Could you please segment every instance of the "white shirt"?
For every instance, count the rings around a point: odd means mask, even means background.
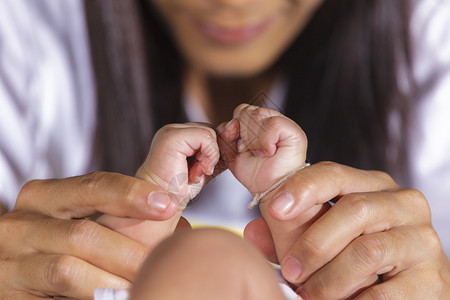
[[[77,0],[52,1],[48,0],[1,0],[0,5],[0,199],[9,209],[13,208],[17,194],[24,182],[33,178],[55,178],[87,173],[92,169],[92,150],[95,128],[96,107],[95,94],[82,1]],[[413,15],[412,30],[415,45],[414,60],[414,75],[422,92],[420,103],[415,109],[411,130],[413,138],[410,143],[411,186],[423,192],[429,201],[432,210],[433,224],[441,239],[446,252],[450,257],[450,35],[450,2],[446,0],[423,0],[418,3]],[[237,206],[223,206],[224,200],[216,201],[223,205],[214,211],[212,206],[204,209],[207,213],[203,221],[212,224],[226,220],[240,229],[253,217],[245,208],[251,198],[250,194],[229,174],[216,179],[216,185],[203,190],[203,197],[216,198],[220,195],[226,199],[234,199]],[[195,118],[195,108],[190,103],[186,108],[191,110],[191,119]],[[188,209],[185,213],[197,218],[199,214]],[[282,91],[274,94],[282,95]]]
[[[51,1],[39,0],[1,0],[0,6],[0,197],[8,208],[12,209],[18,192],[25,181],[34,178],[65,177],[88,172],[90,166],[96,114],[94,96],[93,81],[87,44],[87,37],[81,2],[77,0]]]

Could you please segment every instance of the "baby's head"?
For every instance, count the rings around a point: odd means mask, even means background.
[[[151,254],[144,264],[135,281],[130,300],[165,299],[234,299],[238,300],[267,299],[284,299],[278,285],[274,271],[259,251],[255,247],[238,236],[225,230],[211,229],[205,229],[187,230],[178,232],[160,244]]]

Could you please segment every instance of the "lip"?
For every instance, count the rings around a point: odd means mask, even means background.
[[[261,34],[269,27],[272,22],[272,19],[270,19],[254,24],[245,26],[241,26],[236,28],[229,28],[222,26],[216,25],[212,23],[206,22],[194,21],[195,27],[205,36],[209,39],[217,43],[225,45],[234,46],[242,44],[248,42],[252,40]]]

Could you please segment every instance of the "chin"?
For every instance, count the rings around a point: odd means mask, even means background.
[[[240,77],[244,78],[256,76],[264,72],[270,67],[271,63],[251,63],[253,62],[239,63],[233,62],[227,63],[226,61],[222,61],[220,64],[216,63],[212,64],[207,64],[203,65],[203,69],[206,73],[216,77]]]

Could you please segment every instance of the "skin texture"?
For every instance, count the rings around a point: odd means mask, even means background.
[[[190,124],[171,124],[163,127],[155,135],[147,158],[137,172],[136,177],[141,178],[146,181],[158,186],[163,190],[162,196],[167,197],[179,208],[177,213],[170,219],[163,221],[153,221],[130,218],[126,219],[109,215],[104,215],[97,219],[98,223],[135,240],[140,243],[152,249],[162,240],[172,234],[179,221],[182,211],[189,201],[195,197],[206,182],[206,177],[213,174],[216,165],[219,159],[219,152],[215,130],[206,126],[192,123]],[[195,161],[190,165],[187,158],[191,158]]]
[[[234,109],[234,119],[227,124],[219,126],[220,137],[219,142],[222,156],[227,166],[238,180],[254,195],[265,191],[282,178],[306,164],[307,139],[304,132],[296,123],[275,110],[243,104]],[[274,191],[261,200],[260,210],[264,219],[267,223],[274,241],[277,259],[281,260],[294,244],[296,240],[320,211],[327,208],[327,204],[313,206],[300,217],[293,220],[282,222],[272,216],[269,211],[270,208],[267,201]],[[279,210],[289,210],[292,204],[280,206]]]
[[[343,299],[355,297],[359,299],[447,299],[450,294],[450,269],[448,260],[442,250],[436,233],[431,226],[430,211],[426,200],[421,193],[415,190],[401,188],[387,174],[376,171],[364,171],[330,162],[322,162],[299,171],[297,175],[288,180],[275,194],[290,194],[296,201],[291,210],[285,214],[277,214],[273,207],[276,201],[273,197],[269,202],[269,211],[272,217],[284,222],[301,217],[302,212],[333,199],[340,199],[337,203],[299,236],[295,244],[281,261],[282,272],[288,280],[298,285],[298,291],[304,299]],[[272,239],[267,223],[261,218],[247,225],[245,236],[261,249],[269,258],[274,257]],[[287,263],[293,259],[298,262],[300,268],[294,268]],[[301,270],[300,275],[292,270]],[[377,276],[381,274],[382,284]]]
[[[338,299],[361,293],[361,299],[445,299],[450,295],[449,262],[442,252],[437,236],[431,226],[428,204],[420,192],[399,187],[384,173],[358,170],[330,162],[322,162],[300,171],[266,199],[270,217],[282,223],[304,217],[303,213],[330,200],[339,199],[338,203],[297,237],[295,244],[281,260],[285,277],[298,284],[302,284],[301,289],[313,299]],[[94,287],[128,287],[148,252],[149,248],[84,218],[100,212],[120,217],[154,220],[165,220],[174,216],[179,208],[171,202],[153,207],[148,197],[154,191],[166,192],[144,180],[107,172],[97,172],[77,177],[55,180],[32,181],[26,184],[18,196],[16,208],[0,218],[0,299],[38,299],[46,295],[63,295],[78,299],[91,299]],[[163,13],[168,22],[191,71],[199,78],[193,81],[202,82],[207,74],[241,77],[255,76],[276,60],[296,33],[300,32],[320,1],[308,0],[296,2],[304,8],[291,8],[288,1],[256,0],[165,1],[153,0]],[[263,18],[275,12],[282,16],[276,21],[278,25],[269,31],[276,36],[260,38],[240,47],[223,47],[206,41],[186,23],[190,13],[182,7],[192,8],[192,14],[218,24],[236,16],[247,22]],[[274,243],[267,220],[257,219],[247,226],[245,235],[272,260],[277,260]],[[276,208],[275,196],[284,194],[295,202],[290,209],[281,213]],[[301,265],[302,275],[298,276],[292,272],[295,268],[287,268],[287,262],[293,256]],[[376,273],[382,273],[384,282],[376,285]],[[190,39],[196,48],[188,49]],[[385,266],[395,265],[391,271]],[[183,9],[174,9],[176,3]],[[213,105],[213,99],[204,99]]]
[[[151,254],[137,277],[130,299],[134,300],[155,299],[216,299],[257,300],[261,299],[284,300],[272,268],[257,249],[241,238],[229,232],[218,229],[199,229],[188,231],[180,231],[159,245]]]
[[[299,1],[277,0],[213,0],[207,1],[193,0],[152,0],[164,16],[175,39],[191,68],[217,76],[252,76],[265,70],[275,61],[289,44],[303,28],[322,0],[305,0]],[[200,23],[216,26],[224,30],[234,30],[265,22],[271,22],[264,32],[245,42],[230,45],[215,41],[201,33],[195,24]]]
[[[220,297],[224,299],[282,299],[273,271],[264,260],[240,240],[228,233],[213,229],[186,233],[168,239],[154,251],[138,277],[132,299],[146,299],[162,295],[167,299],[189,298],[196,299],[210,299]],[[278,180],[305,163],[307,141],[305,134],[296,123],[273,110],[243,104],[236,108],[233,120],[219,127],[222,158],[233,173],[253,194],[266,190]],[[158,132],[147,160],[141,169],[146,171],[147,178],[154,181],[157,177],[162,185],[167,185],[168,180],[177,172],[187,171],[186,156],[193,156],[195,152],[183,152],[180,160],[174,159],[184,144],[193,145],[202,135],[203,128],[190,128],[189,132],[179,125],[169,125]],[[271,219],[267,213],[263,213],[266,217],[273,237],[276,242],[277,253],[285,253],[295,243],[295,238],[303,228],[304,219],[299,222],[289,224],[289,228],[278,222]],[[144,221],[139,226],[127,224],[126,231],[116,225],[131,222],[105,216],[109,219],[108,227],[117,230],[134,239],[148,244],[145,238],[155,222]],[[200,150],[196,156],[204,162],[217,163],[218,156],[206,157],[202,147],[194,150]],[[296,229],[287,236],[285,232],[292,228]],[[211,143],[211,139],[206,139],[203,144]],[[218,154],[218,149],[209,152]],[[176,288],[173,287],[173,281],[177,282]],[[180,269],[189,272],[176,272]],[[245,275],[240,271],[246,269]]]
[[[172,217],[177,211],[177,207],[169,202],[164,210],[155,210],[147,200],[152,192],[161,191],[158,187],[143,180],[114,173],[96,172],[87,175],[57,180],[36,180],[28,182],[22,189],[18,197],[14,210],[0,218],[0,234],[2,241],[0,248],[0,264],[2,271],[0,275],[0,299],[41,299],[53,295],[62,295],[77,299],[92,299],[94,288],[102,286],[108,286],[116,288],[125,288],[129,286],[148,253],[148,248],[90,220],[80,219],[101,212],[121,217],[130,217],[142,219],[163,220]]]

